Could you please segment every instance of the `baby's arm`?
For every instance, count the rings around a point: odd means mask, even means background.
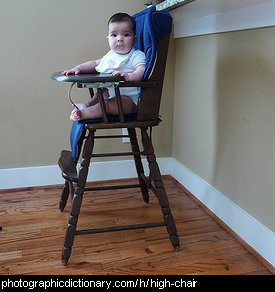
[[[75,74],[75,75],[88,73],[92,73],[96,72],[95,67],[98,66],[101,60],[102,59],[97,59],[99,60],[92,60],[82,64],[78,65],[71,69],[63,71],[62,74],[63,75],[71,75]]]
[[[127,73],[118,71],[114,71],[112,74],[113,76],[120,75],[118,76],[123,76],[125,79],[125,81],[135,81],[137,82],[142,80],[144,73],[145,69],[145,65],[143,64],[139,65],[138,65],[136,69],[131,73]]]

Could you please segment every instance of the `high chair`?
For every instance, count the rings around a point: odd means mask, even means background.
[[[69,194],[72,194],[72,202],[62,255],[62,264],[67,265],[71,253],[75,235],[127,230],[153,227],[166,226],[170,240],[175,250],[179,250],[179,240],[175,223],[170,209],[168,200],[154,152],[151,137],[151,129],[160,124],[159,112],[167,54],[172,23],[172,19],[167,11],[156,11],[155,7],[151,7],[134,15],[136,22],[136,31],[137,39],[135,47],[146,53],[146,68],[142,82],[125,82],[121,76],[114,76],[99,74],[88,74],[64,76],[59,73],[52,74],[52,79],[61,82],[67,82],[76,83],[79,88],[88,88],[92,97],[94,88],[98,91],[103,118],[73,122],[71,133],[71,143],[72,151],[62,150],[59,163],[65,181],[59,205],[61,212],[65,208]],[[163,214],[164,222],[141,224],[82,230],[77,230],[77,223],[83,197],[84,191],[97,191],[109,189],[124,189],[122,188],[134,188],[139,187],[145,202],[149,202],[149,189],[155,194],[159,202]],[[132,155],[135,163],[139,184],[108,187],[85,187],[91,158],[96,157],[121,156]],[[97,136],[96,132],[105,129],[121,129],[127,127],[130,140],[132,151],[124,153],[116,153],[94,154],[93,151],[95,139],[104,138],[120,138],[124,135]],[[124,115],[120,94],[120,87],[141,87],[141,93],[136,114]],[[117,99],[119,115],[115,116],[107,115],[102,90],[107,87],[114,87]],[[146,156],[149,166],[149,177],[145,176],[141,159],[141,155]],[[140,150],[136,134],[136,129],[141,130],[141,142],[144,150]],[[76,166],[81,154],[81,159],[79,171]]]

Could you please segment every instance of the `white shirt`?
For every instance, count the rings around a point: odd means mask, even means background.
[[[145,65],[145,55],[142,51],[133,49],[127,54],[119,54],[111,50],[102,58],[99,65],[95,68],[97,72],[102,73],[108,73],[110,74],[115,71],[119,71],[127,73],[131,73],[135,71],[136,68],[140,65]],[[128,96],[137,104],[140,93],[140,87],[124,87],[120,89],[121,96],[122,95]],[[115,93],[113,88],[110,88],[109,91],[110,98],[114,97]]]

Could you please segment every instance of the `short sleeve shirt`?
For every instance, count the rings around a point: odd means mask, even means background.
[[[111,50],[102,58],[100,64],[95,68],[97,72],[102,73],[106,73],[110,74],[115,71],[119,71],[127,73],[131,73],[135,71],[136,68],[140,65],[145,65],[145,55],[142,51],[133,49],[127,54],[118,54]],[[120,89],[121,96],[122,95],[128,96],[137,104],[140,93],[140,87],[124,87]],[[115,95],[113,88],[110,88],[109,91],[110,98],[114,97]]]

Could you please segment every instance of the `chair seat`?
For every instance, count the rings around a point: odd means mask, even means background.
[[[85,128],[88,129],[94,129],[92,130],[100,129],[127,128],[144,128],[156,126],[162,121],[159,118],[158,120],[146,121],[138,121],[126,122],[122,123],[120,122],[98,123],[94,123],[90,124],[90,123],[85,124]]]
[[[161,120],[159,118],[156,120],[137,121],[137,114],[126,114],[125,117],[125,122],[120,122],[120,119],[118,115],[108,115],[108,123],[104,123],[103,118],[98,118],[86,120],[82,120],[77,122],[73,122],[70,135],[70,140],[73,160],[77,160],[79,142],[85,129],[96,131],[98,129],[106,129],[129,128],[146,128],[156,126],[160,123]]]

